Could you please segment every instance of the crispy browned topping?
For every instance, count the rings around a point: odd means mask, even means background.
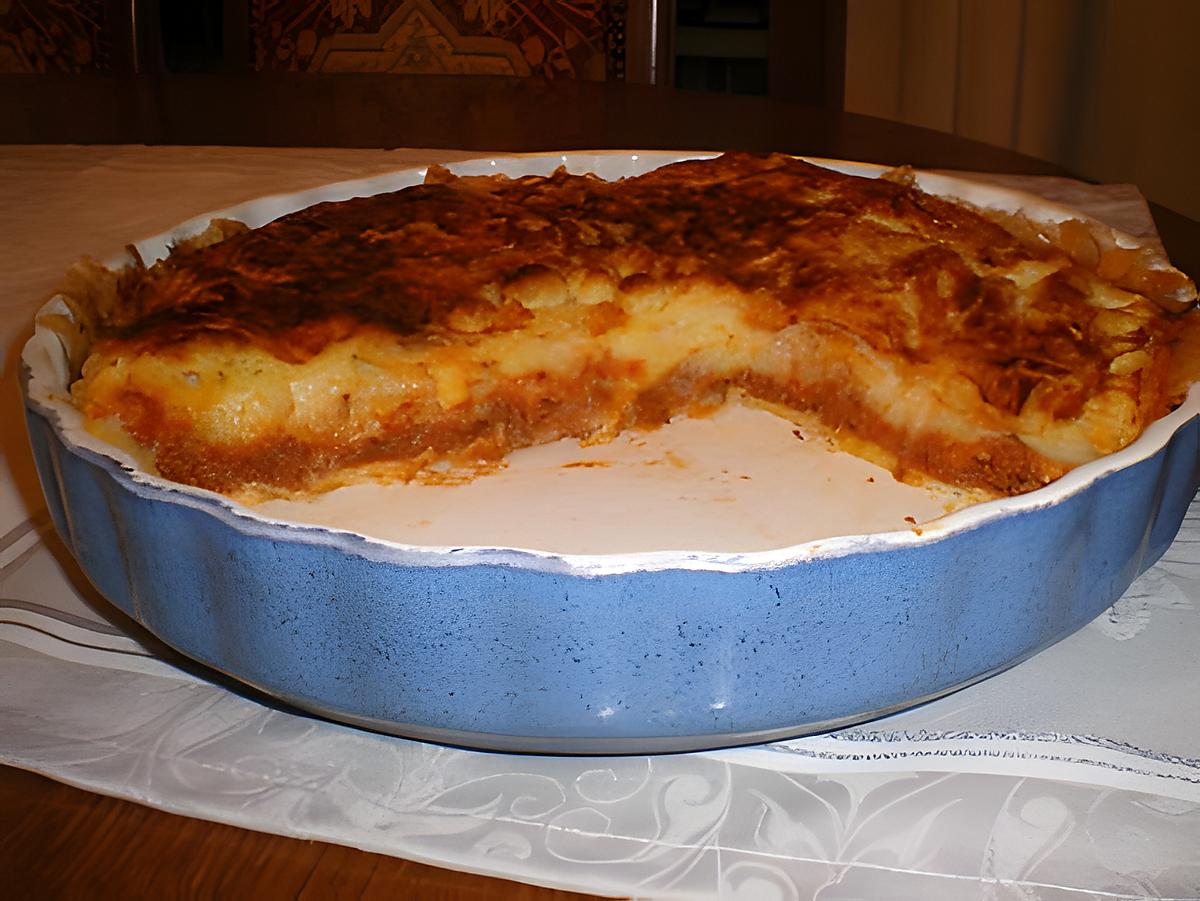
[[[145,274],[104,332],[108,336],[162,348],[200,333],[268,345],[281,359],[303,360],[367,322],[404,336],[456,329],[456,320],[478,313],[470,332],[518,329],[530,316],[521,304],[487,297],[510,283],[538,278],[563,290],[563,273],[596,272],[630,287],[629,279],[664,281],[700,274],[763,295],[761,315],[779,326],[803,317],[843,325],[882,349],[922,359],[951,355],[970,369],[989,403],[1015,412],[1037,383],[1071,373],[1070,385],[1060,398],[1064,413],[1075,408],[1109,363],[1088,341],[1087,329],[1099,311],[1073,286],[1069,271],[1046,280],[1031,300],[1003,276],[1014,264],[1064,254],[1055,248],[1031,246],[971,210],[896,182],[850,177],[788,157],[730,154],[715,162],[680,163],[619,183],[559,172],[547,178],[430,184],[347,202],[319,204],[209,247],[178,252]]]

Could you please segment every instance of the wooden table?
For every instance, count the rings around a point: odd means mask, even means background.
[[[1047,175],[1068,175],[1054,165],[941,133],[855,115],[761,99],[678,92],[648,87],[481,78],[192,76],[70,79],[3,76],[0,80],[0,143],[131,143],[391,147],[453,147],[468,150],[523,151],[557,149],[645,148],[770,150],[925,167]],[[564,898],[582,896],[455,872],[337,846],[267,835],[168,814],[82,791],[9,768],[0,768],[0,865],[7,882],[5,897],[65,897],[444,898]],[[1200,224],[1158,205],[1151,208],[1171,258],[1193,277],[1200,277]]]
[[[332,897],[351,899],[482,899],[503,898],[553,901],[592,897],[453,871],[325,843],[300,841],[169,814],[136,804],[83,791],[10,767],[0,767],[0,864],[6,874],[4,897],[16,899],[84,899],[283,898],[307,901]]]

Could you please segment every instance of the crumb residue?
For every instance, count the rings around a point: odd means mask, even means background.
[[[606,468],[612,465],[611,461],[599,460],[582,460],[568,463],[562,464],[561,468],[567,469],[578,468]]]
[[[507,467],[507,461],[477,461],[460,465],[449,464],[442,467],[433,466],[420,469],[412,476],[411,481],[428,486],[449,486],[466,484],[483,475],[499,472]]]
[[[664,455],[667,462],[674,467],[679,468],[687,468],[688,464],[687,461],[674,452],[667,450]]]

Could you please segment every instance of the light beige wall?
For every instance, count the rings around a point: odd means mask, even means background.
[[[1196,175],[1200,144],[1200,79],[1193,61],[1200,32],[1200,0],[848,0],[846,109],[948,131],[1054,161],[1083,176],[1101,181],[1136,183],[1149,198],[1200,219],[1200,178]]]

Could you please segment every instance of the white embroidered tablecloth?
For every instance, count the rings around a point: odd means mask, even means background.
[[[939,701],[850,730],[755,748],[647,758],[551,758],[479,753],[376,735],[286,712],[179,658],[97,596],[51,531],[32,470],[15,386],[15,362],[34,313],[65,268],[82,253],[111,257],[127,239],[153,234],[195,214],[259,196],[468,154],[428,151],[103,147],[0,148],[0,440],[6,464],[0,469],[0,760],[80,786],[177,812],[282,834],[320,839],[472,871],[578,890],[656,898],[1200,898],[1200,507],[1194,506],[1172,548],[1113,608],[1082,631],[1011,670]],[[1137,234],[1153,229],[1141,197],[1129,186],[1093,187],[1065,180],[987,176],[1078,206]]]

